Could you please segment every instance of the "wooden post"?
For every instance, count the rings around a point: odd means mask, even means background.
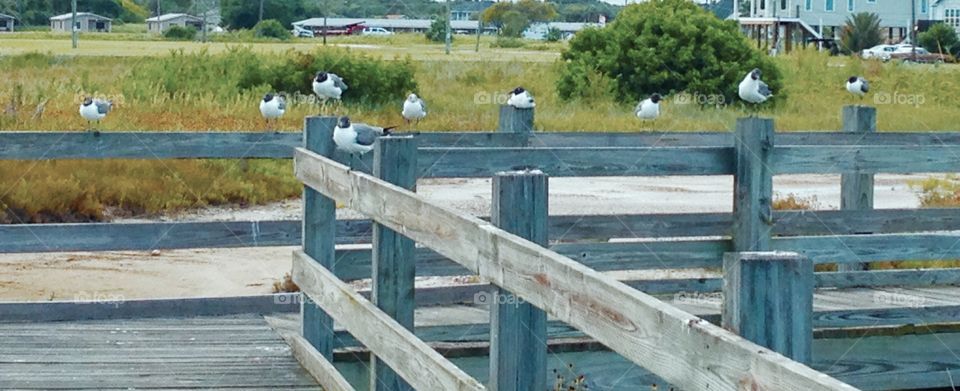
[[[735,136],[735,166],[733,212],[734,217],[733,238],[734,252],[755,251],[769,251],[772,223],[772,153],[774,142],[774,127],[772,119],[750,117],[738,119]]]
[[[373,223],[372,302],[380,309],[410,331],[414,330],[415,291],[414,287],[415,271],[415,242],[379,224]],[[409,190],[415,191],[417,176],[416,140],[411,136],[391,136],[378,139],[375,145],[373,170],[376,177]],[[375,390],[396,391],[413,389],[397,373],[371,355],[371,384]]]
[[[874,174],[846,173],[841,175],[841,210],[872,210],[874,203]],[[844,106],[843,111],[843,132],[854,133],[876,133],[876,108],[867,106],[856,105],[858,106]],[[838,271],[859,271],[867,269],[868,263],[846,263],[837,265]],[[866,234],[870,232],[860,232]]]
[[[304,207],[303,230],[303,244],[304,252],[330,271],[334,271],[335,257],[336,211],[335,201],[304,185],[303,196]],[[303,337],[309,342],[329,361],[333,361],[333,349],[334,327],[332,318],[314,303],[304,294],[301,307]],[[335,147],[332,137],[337,117],[313,117],[305,118],[304,143],[306,149],[324,156],[333,156]]]
[[[546,390],[547,364],[546,312],[524,301],[505,290],[492,293],[486,301],[491,304],[490,390],[506,391],[527,390]],[[548,177],[540,171],[499,172],[493,179],[493,202],[491,214],[493,223],[500,228],[543,246],[548,245]]]
[[[500,109],[498,127],[498,132],[508,132],[519,133],[528,136],[523,139],[524,143],[519,146],[526,146],[528,140],[530,135],[533,131],[535,109],[518,109],[508,105],[501,105]]]
[[[814,274],[812,260],[794,253],[782,252],[745,252],[724,254],[722,326],[727,329],[753,342],[771,349],[801,363],[809,364],[811,359],[813,332],[812,322]]]

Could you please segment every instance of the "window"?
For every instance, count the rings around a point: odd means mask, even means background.
[[[925,14],[928,13],[928,0],[920,0],[920,8],[921,8],[920,12],[921,14]]]
[[[853,12],[854,10],[854,0],[847,0],[847,11],[849,12]]]
[[[960,29],[960,9],[946,9],[945,14],[944,23],[953,27],[956,29]]]
[[[833,12],[834,10],[834,0],[826,0],[825,3],[825,11],[829,12]]]
[[[781,10],[786,10],[787,8],[787,0],[781,0],[780,3],[781,4],[780,6]]]
[[[813,7],[812,6],[812,0],[805,0],[805,7],[804,7],[806,11],[812,11]]]

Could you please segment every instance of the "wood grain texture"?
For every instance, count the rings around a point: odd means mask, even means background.
[[[358,294],[349,286],[337,278],[328,270],[319,265],[303,252],[298,251],[294,254],[293,269],[294,280],[304,292],[348,330],[360,341],[374,352],[415,389],[432,390],[484,390],[483,386],[417,338],[412,332],[406,329]]]
[[[791,390],[852,390],[852,387],[752,343],[560,255],[498,229],[486,222],[425,201],[419,196],[361,173],[351,172],[344,166],[302,149],[296,151],[297,177],[306,184],[389,227],[454,260],[492,282],[506,288],[560,320],[580,329],[634,362],[642,365],[668,381],[688,389],[737,390],[745,385],[766,389]]]
[[[355,390],[330,361],[329,361],[307,341],[303,337],[296,335],[292,335],[288,341],[293,355],[304,368],[322,386],[325,391],[353,391]]]
[[[873,174],[846,173],[841,175],[841,210],[873,210],[874,192],[874,178]],[[844,106],[843,111],[843,131],[848,133],[863,134],[876,132],[876,109],[872,107],[860,106]],[[838,271],[845,271],[866,270],[868,264],[862,263],[837,264]],[[872,233],[868,230],[862,230],[855,233]]]
[[[501,105],[499,109],[498,128],[498,132],[504,132],[524,134],[528,134],[534,132],[534,123],[535,109],[520,109],[507,105]]]
[[[772,203],[772,185],[771,156],[774,143],[774,125],[771,119],[751,117],[737,119],[734,150],[735,160],[733,214],[733,249],[738,252],[753,251],[764,251],[769,249],[773,222]]]

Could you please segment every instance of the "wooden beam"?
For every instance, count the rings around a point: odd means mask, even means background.
[[[535,109],[519,109],[509,105],[500,105],[498,125],[498,132],[517,133],[528,136],[534,129],[534,117]]]
[[[772,173],[770,165],[774,143],[774,127],[772,119],[751,117],[737,119],[734,150],[735,156],[734,193],[733,208],[733,246],[735,252],[754,251],[764,251],[769,249],[773,222],[772,203]]]
[[[490,281],[511,291],[560,320],[581,330],[630,360],[649,369],[666,380],[685,389],[735,390],[747,387],[790,391],[855,390],[850,386],[822,374],[631,288],[609,277],[549,250],[498,229],[487,222],[426,201],[421,197],[362,173],[352,172],[345,166],[303,149],[297,149],[295,157],[296,176],[307,185],[333,198],[453,260]],[[316,289],[313,281],[303,283],[310,289]]]
[[[301,251],[296,251],[293,258],[293,272],[294,280],[301,288],[305,294],[331,315],[365,346],[375,353],[413,387],[420,390],[485,390],[481,384],[448,361],[409,331],[356,292],[348,285]]]
[[[414,242],[398,233],[380,224],[373,223],[372,301],[382,311],[395,320],[400,326],[412,331],[414,326],[415,292],[414,286],[416,258]],[[417,148],[416,139],[411,136],[390,136],[377,139],[374,149],[374,175],[383,180],[411,191],[416,191],[416,162]],[[405,382],[392,370],[373,355],[370,369],[371,379],[375,379],[372,389],[383,391],[396,391],[411,390],[410,385]]]
[[[322,386],[325,391],[353,391],[355,390],[330,361],[329,361],[305,339],[298,335],[291,335],[288,340],[292,352],[294,356],[308,373]]]
[[[493,390],[503,391],[547,390],[547,317],[544,311],[524,301],[506,289],[501,288],[493,292],[489,301],[491,330],[490,367],[490,383]],[[492,223],[503,230],[543,246],[548,245],[548,177],[539,171],[499,172],[493,179]]]
[[[333,272],[336,262],[335,254],[336,218],[336,202],[308,186],[303,187],[303,251],[321,266]],[[302,325],[302,334],[320,353],[326,360],[331,361],[333,352],[334,323],[331,317],[310,300],[304,300],[301,307]],[[304,142],[306,149],[325,156],[332,156],[335,150],[332,136],[337,117],[316,117],[312,116],[305,119]]]
[[[749,340],[778,352],[798,362],[809,364],[812,358],[813,320],[813,265],[810,260],[793,253],[757,252],[727,253],[724,258],[722,321],[723,327]]]
[[[852,210],[865,211],[873,209],[874,199],[874,174],[846,173],[841,175],[841,210]],[[856,134],[876,133],[876,109],[873,107],[859,106],[844,106],[843,111],[843,131]],[[850,263],[848,264],[837,264],[838,271],[844,271],[867,270],[868,263]],[[857,233],[870,234],[870,230],[863,230]]]

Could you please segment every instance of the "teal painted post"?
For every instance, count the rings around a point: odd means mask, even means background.
[[[807,364],[811,362],[813,331],[812,320],[814,276],[812,260],[795,253],[783,252],[743,252],[724,254],[724,264],[722,326],[727,329],[753,342],[777,352],[796,361]]]
[[[846,173],[841,175],[841,210],[872,210],[874,203],[874,174]],[[844,106],[843,111],[843,132],[856,133],[876,133],[876,107],[859,106]],[[868,263],[845,263],[838,265],[838,271],[859,271],[867,269]],[[861,232],[867,235],[871,232]]]
[[[491,320],[490,375],[489,386],[493,391],[546,390],[547,366],[547,345],[546,316],[544,311],[501,289],[488,295],[485,301],[490,303]],[[539,171],[499,172],[493,179],[493,202],[491,214],[492,222],[500,228],[543,246],[548,245],[548,177]]]
[[[533,131],[534,123],[534,117],[535,109],[518,109],[509,105],[501,105],[500,108],[498,126],[498,132],[509,132],[522,134],[526,137],[521,138],[522,144],[517,146],[527,146],[530,137]]]
[[[329,270],[333,271],[335,262],[336,208],[335,201],[304,185],[303,195],[304,211],[302,236],[304,252]],[[304,295],[301,306],[302,324],[302,334],[323,356],[332,362],[333,357],[334,327],[332,318]],[[335,147],[332,137],[337,118],[333,117],[312,117],[305,118],[304,143],[306,149],[329,158],[334,155]]]
[[[750,251],[764,251],[770,249],[772,221],[772,155],[774,143],[774,125],[772,119],[751,117],[737,119],[734,144],[735,156],[734,199],[733,205],[734,225],[732,234],[733,238],[733,250],[737,252]]]
[[[415,242],[375,222],[373,226],[372,302],[410,331],[414,330],[415,291],[414,287],[415,273]],[[409,190],[416,191],[417,169],[417,150],[416,139],[411,136],[391,136],[378,139],[375,145],[373,170],[376,177]],[[404,380],[384,363],[371,356],[371,383],[375,390],[396,391],[413,390]]]

